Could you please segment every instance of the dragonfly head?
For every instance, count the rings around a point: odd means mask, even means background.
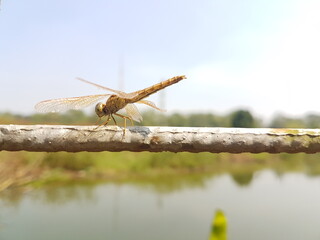
[[[100,118],[106,115],[104,111],[105,104],[104,104],[100,102],[98,103],[97,103],[95,107],[95,111],[99,118],[100,116]]]

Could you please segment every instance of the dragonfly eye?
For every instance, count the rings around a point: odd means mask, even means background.
[[[97,103],[95,107],[95,111],[99,118],[100,117],[101,117],[105,116],[104,110],[105,104],[104,104],[100,102],[98,103]]]

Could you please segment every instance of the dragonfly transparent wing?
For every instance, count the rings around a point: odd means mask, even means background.
[[[65,111],[71,109],[79,109],[84,108],[95,103],[99,101],[99,100],[106,99],[111,94],[101,94],[99,95],[93,95],[77,97],[65,98],[55,99],[42,101],[35,105],[35,107],[36,111],[44,113],[49,112],[58,112]]]
[[[136,103],[138,103],[145,104],[162,112],[166,112],[166,110],[164,109],[158,108],[153,102],[146,100],[141,100]]]
[[[125,109],[127,113],[134,121],[141,122],[143,118],[142,117],[137,107],[133,104],[127,104],[125,107]]]
[[[116,90],[106,87],[102,86],[98,84],[94,83],[91,82],[81,78],[76,78],[79,80],[92,85],[104,90],[110,91],[115,93],[119,96],[124,98],[128,98],[130,99],[138,95],[138,92],[128,93],[123,92],[118,90]]]

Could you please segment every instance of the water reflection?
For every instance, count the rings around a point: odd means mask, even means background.
[[[89,201],[93,202],[99,200],[95,193],[95,189],[102,185],[110,185],[119,187],[123,186],[132,186],[137,189],[152,191],[158,196],[169,194],[175,192],[183,191],[185,189],[206,189],[206,185],[208,180],[212,181],[217,178],[223,175],[229,175],[233,181],[237,186],[247,188],[255,182],[257,176],[266,169],[270,169],[279,180],[289,173],[295,172],[299,172],[309,177],[316,177],[320,175],[320,164],[317,158],[310,158],[303,160],[300,158],[292,158],[291,154],[289,159],[275,160],[268,160],[266,165],[265,157],[262,161],[256,160],[251,162],[249,161],[246,162],[238,161],[236,157],[230,161],[219,161],[214,164],[215,169],[206,173],[196,172],[188,172],[163,176],[159,175],[141,176],[136,176],[125,180],[92,182],[80,181],[69,181],[66,183],[54,183],[41,188],[41,195],[35,194],[31,187],[19,187],[0,192],[0,198],[3,204],[10,206],[17,206],[24,199],[26,195],[39,201],[48,204],[60,205],[72,200],[83,201]],[[158,204],[162,205],[160,199]]]
[[[316,177],[311,178],[299,173],[282,174],[280,178],[275,171],[259,171],[245,176],[224,174],[216,175],[174,177],[146,182],[139,179],[129,182],[109,182],[97,184],[73,184],[62,186],[52,186],[30,191],[22,190],[6,191],[2,193],[0,203],[0,221],[2,226],[0,232],[0,239],[125,239],[184,239],[208,239],[209,228],[213,213],[218,209],[223,209],[224,216],[228,216],[228,238],[234,239],[316,239],[320,234],[318,227],[320,207],[320,178]]]
[[[279,160],[276,155],[273,159],[263,158],[259,160],[259,156],[253,161],[244,161],[236,156],[228,161],[222,158],[214,162],[208,171],[189,170],[178,174],[135,176],[125,180],[108,181],[96,183],[72,181],[66,184],[57,183],[36,189],[28,187],[10,189],[0,193],[0,239],[125,239],[184,239],[208,239],[209,226],[216,209],[223,209],[223,216],[228,216],[228,238],[236,239],[318,239],[320,235],[318,228],[320,205],[320,169],[319,154],[304,159],[300,156],[292,155],[287,159]],[[212,236],[218,237],[217,226],[212,228]],[[216,212],[215,219],[223,219],[220,212]]]
[[[238,173],[234,173],[230,174],[232,178],[239,186],[243,186],[243,187],[247,186],[252,182],[254,174],[253,172],[240,172]]]

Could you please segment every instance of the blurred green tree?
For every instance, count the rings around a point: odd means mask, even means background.
[[[249,111],[245,110],[238,110],[232,113],[231,114],[231,120],[230,118],[231,123],[231,127],[237,127],[250,128],[255,127],[255,123],[254,119],[252,115]]]
[[[272,120],[270,124],[270,127],[273,128],[304,128],[305,126],[305,124],[303,120],[299,118],[293,118],[287,117],[281,114],[277,114]],[[310,118],[309,120],[311,120]],[[314,125],[314,122],[313,123]]]

